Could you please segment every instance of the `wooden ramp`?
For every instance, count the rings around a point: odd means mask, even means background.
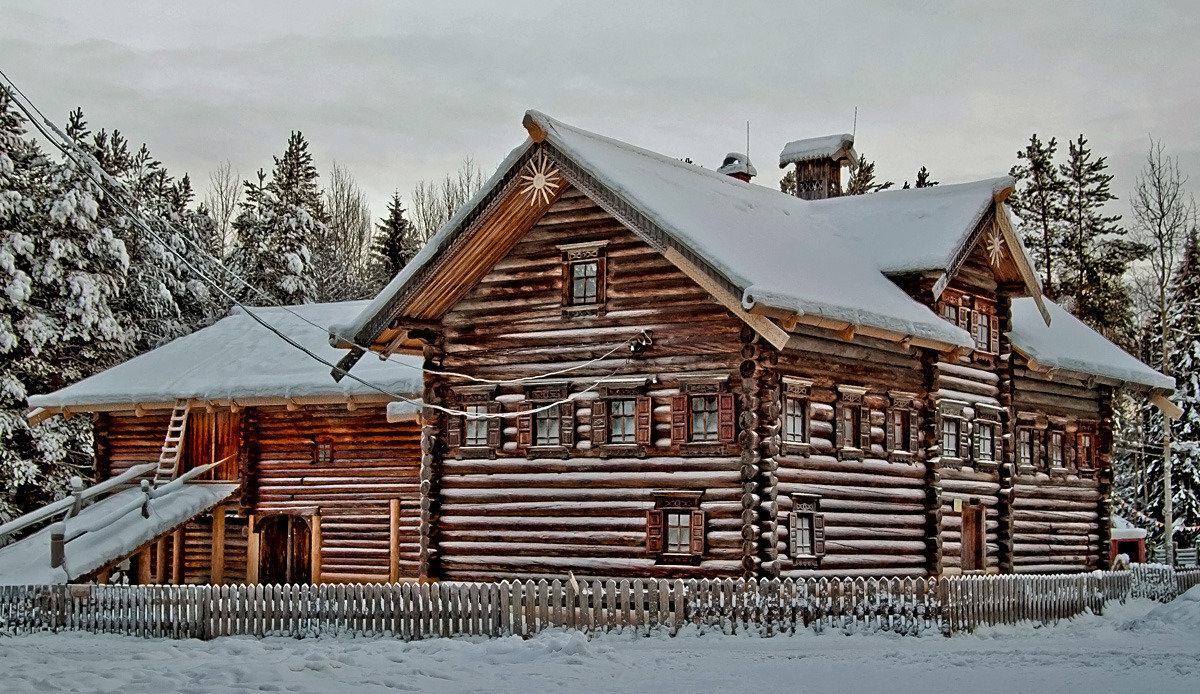
[[[172,412],[167,432],[161,452],[154,480],[156,486],[175,478],[178,471],[187,429],[188,416],[190,412],[190,403],[186,400],[177,400]]]

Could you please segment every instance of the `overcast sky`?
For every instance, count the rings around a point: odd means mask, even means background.
[[[59,120],[81,105],[93,127],[120,128],[135,144],[144,141],[175,175],[190,172],[201,193],[210,172],[226,158],[247,178],[283,149],[289,130],[302,129],[323,173],[336,160],[350,169],[371,197],[377,217],[392,189],[407,195],[417,180],[439,176],[470,155],[489,173],[526,135],[519,122],[525,109],[536,108],[570,123],[715,169],[727,151],[744,149],[746,120],[751,121],[751,153],[763,185],[777,185],[777,152],[791,139],[851,130],[858,106],[857,144],[887,179],[904,182],[924,163],[939,181],[954,182],[1004,174],[1031,132],[1063,141],[1084,132],[1117,173],[1113,192],[1126,199],[1152,134],[1182,159],[1194,191],[1200,187],[1200,3],[1087,2],[1047,10],[1045,2],[918,3],[596,2],[203,2],[0,2],[0,65],[38,105]]]

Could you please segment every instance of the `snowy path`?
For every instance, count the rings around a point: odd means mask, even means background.
[[[82,692],[217,692],[240,691],[348,692],[416,691],[441,692],[606,692],[651,691],[657,692],[760,691],[767,686],[784,691],[865,691],[916,692],[967,690],[974,693],[1065,692],[1200,692],[1200,592],[1194,590],[1171,605],[1157,608],[1147,601],[1111,606],[1105,617],[1087,617],[1053,628],[1006,628],[954,639],[834,634],[768,638],[683,635],[676,638],[609,635],[590,641],[578,633],[552,632],[524,641],[517,638],[492,640],[458,639],[411,643],[374,639],[319,639],[313,640],[226,638],[211,642],[154,640],[77,634],[0,638],[0,660],[6,673],[0,687],[5,692],[77,691]]]

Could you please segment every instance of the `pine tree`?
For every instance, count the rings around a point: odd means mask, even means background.
[[[258,183],[245,182],[245,196],[240,213],[234,223],[238,239],[233,256],[233,266],[245,280],[266,294],[267,299],[244,287],[237,288],[243,299],[257,303],[294,304],[314,302],[318,299],[317,287],[312,274],[312,245],[327,236],[324,207],[317,181],[318,175],[302,133],[292,132],[283,156],[276,158],[270,182],[264,184],[265,178],[260,169]]]
[[[1058,294],[1055,282],[1059,259],[1057,251],[1062,224],[1062,207],[1063,185],[1054,158],[1057,148],[1056,138],[1052,138],[1044,145],[1035,132],[1023,150],[1017,152],[1019,163],[1010,170],[1010,174],[1017,182],[1016,188],[1006,201],[1021,221],[1022,239],[1031,252],[1035,262],[1042,272],[1043,291],[1049,298],[1056,299]]]
[[[891,180],[880,183],[875,183],[875,163],[866,159],[865,155],[860,154],[857,162],[851,174],[844,187],[843,195],[857,195],[871,193],[891,188],[894,184]]]
[[[782,178],[779,183],[781,192],[795,196],[797,184],[795,169],[789,169]]]
[[[381,287],[409,263],[420,249],[420,244],[416,238],[413,226],[405,217],[405,211],[402,204],[400,195],[397,190],[388,204],[386,216],[380,219],[377,225],[377,233],[373,250],[375,269],[374,274],[377,286]]]
[[[1062,229],[1059,246],[1059,297],[1075,316],[1111,339],[1127,343],[1133,328],[1131,299],[1123,278],[1129,264],[1145,256],[1148,249],[1143,245],[1125,239],[1126,231],[1119,224],[1121,216],[1104,213],[1105,205],[1116,198],[1109,189],[1113,175],[1107,173],[1106,157],[1095,158],[1081,134],[1069,147],[1069,160],[1058,167],[1062,186]]]
[[[1169,361],[1174,367],[1176,382],[1176,393],[1172,398],[1184,413],[1172,426],[1175,456],[1172,468],[1173,512],[1176,526],[1193,527],[1200,526],[1200,241],[1193,226],[1178,270],[1174,290],[1175,300],[1169,321],[1175,338]],[[1193,544],[1200,533],[1193,531],[1183,533],[1183,538]]]

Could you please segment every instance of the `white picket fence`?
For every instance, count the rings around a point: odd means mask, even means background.
[[[413,639],[462,635],[528,636],[551,626],[586,631],[676,632],[688,624],[702,631],[769,635],[806,629],[851,631],[882,630],[911,635],[933,630],[948,635],[980,626],[1026,622],[1051,623],[1090,611],[1098,614],[1109,601],[1141,596],[1167,601],[1200,581],[1200,570],[1178,572],[1167,567],[1136,566],[1130,571],[1044,576],[977,576],[938,578],[759,580],[548,580],[520,582],[283,586],[0,586],[0,632],[81,631],[155,637],[206,639],[228,635],[309,637],[342,634]]]

